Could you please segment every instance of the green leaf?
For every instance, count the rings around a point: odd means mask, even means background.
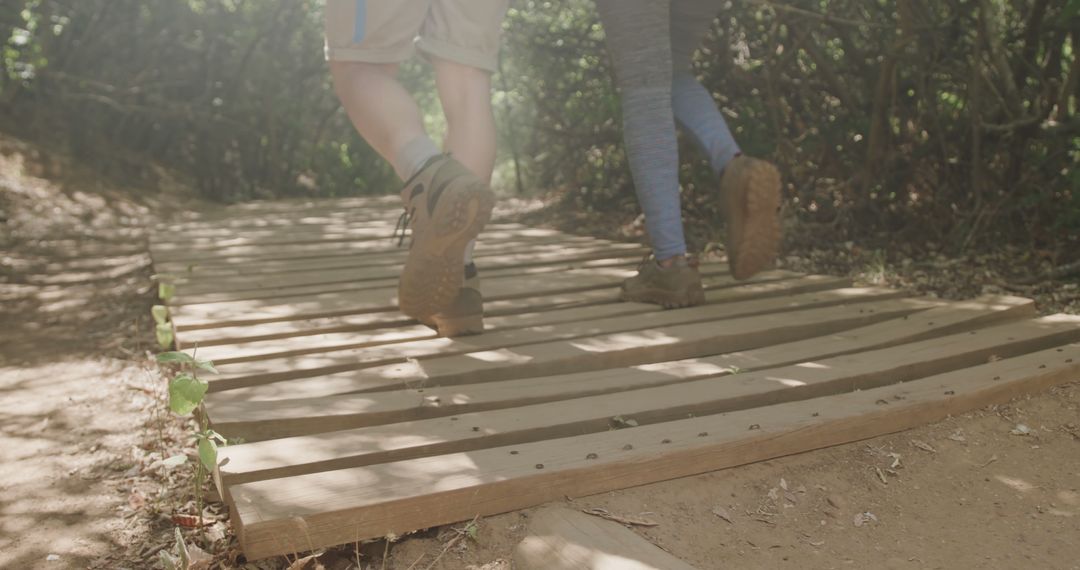
[[[1080,0],[1069,0],[1064,9],[1061,15],[1061,24],[1063,25],[1067,24],[1070,19],[1079,15],[1080,15]]]
[[[202,437],[199,439],[198,450],[200,459],[203,465],[207,470],[211,471],[217,466],[217,444],[210,438]]]
[[[219,445],[228,445],[227,440],[223,436],[216,432],[210,429],[205,432],[206,437],[217,441]]]
[[[179,415],[188,415],[200,404],[208,388],[208,383],[185,373],[177,376],[169,384],[170,410]]]
[[[188,459],[186,455],[180,454],[182,455],[175,455],[163,460],[163,465],[167,468],[174,468],[187,463]]]
[[[159,325],[163,325],[167,324],[168,320],[168,308],[163,305],[156,305],[152,307],[151,312],[155,322]]]
[[[163,282],[158,284],[158,297],[163,301],[167,303],[174,297],[175,293],[175,285],[168,283]]]
[[[213,362],[208,360],[195,360],[194,364],[196,368],[208,371],[214,374],[219,374],[218,370],[214,367]]]
[[[156,357],[157,363],[172,363],[191,364],[197,361],[190,355],[186,353],[178,351],[173,351],[171,352],[166,352],[158,354]]]
[[[168,322],[163,324],[159,324],[155,326],[155,336],[160,348],[165,349],[170,348],[173,344],[174,336],[172,327]]]

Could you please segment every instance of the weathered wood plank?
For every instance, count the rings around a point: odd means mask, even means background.
[[[235,300],[194,304],[169,304],[172,318],[179,328],[208,328],[258,324],[280,320],[296,320],[352,314],[397,311],[397,286],[305,294],[294,288],[285,295],[243,300]],[[485,310],[490,302],[516,298],[539,298],[542,302],[554,295],[617,287],[622,280],[635,274],[633,266],[591,266],[560,273],[557,279],[523,275],[505,275],[484,280]],[[704,278],[727,275],[726,264],[703,264],[701,271]]]
[[[397,266],[405,262],[409,250],[403,247],[387,252],[350,253],[338,255],[294,257],[284,259],[232,257],[216,260],[212,263],[157,263],[160,272],[177,274],[198,283],[222,276],[237,280],[241,277],[252,279],[260,275],[284,275],[309,271],[331,271],[345,269]],[[521,241],[500,241],[489,244],[478,244],[473,256],[482,267],[489,267],[486,261],[511,256],[524,256],[530,254],[553,254],[561,252],[591,252],[614,244],[583,242],[525,240]],[[610,250],[629,249],[639,247],[632,244],[620,244]]]
[[[254,325],[229,326],[198,328],[180,327],[185,344],[191,346],[208,346],[254,342],[306,335],[361,331],[398,326],[408,326],[415,323],[395,310],[383,313],[346,314],[337,316],[265,322]],[[610,288],[528,298],[516,298],[500,300],[485,299],[486,322],[503,322],[507,326],[517,317],[537,312],[618,302],[618,291],[614,287]],[[706,277],[703,281],[708,290],[753,283],[762,283],[802,277],[801,274],[784,271],[768,271],[760,274],[745,282],[736,281],[729,276]]]
[[[253,441],[338,430],[370,425],[364,402],[339,396],[343,394],[500,381],[615,368],[719,354],[823,335],[917,312],[933,305],[925,300],[903,299],[875,302],[872,309],[859,304],[762,315],[725,321],[724,326],[708,323],[663,327],[647,331],[625,332],[573,340],[543,343],[495,351],[487,351],[363,369],[309,379],[286,381],[259,387],[259,398],[294,396],[290,399],[257,401],[228,401],[227,392],[208,394],[203,404],[217,431],[229,437]],[[300,397],[304,394],[334,394],[315,397]]]
[[[358,229],[355,236],[328,240],[306,240],[298,243],[248,244],[242,237],[228,238],[217,238],[201,241],[193,239],[192,243],[165,244],[152,242],[151,253],[155,260],[162,262],[175,262],[204,263],[219,258],[242,256],[258,258],[281,258],[287,255],[324,255],[334,253],[373,251],[391,251],[397,248],[397,240],[393,240],[394,226],[392,222],[370,223]],[[566,235],[550,230],[537,230],[514,224],[490,224],[480,239],[520,239],[543,236],[557,238]]]
[[[177,283],[175,305],[194,304],[290,295],[295,293],[312,294],[329,291],[360,290],[396,285],[401,269],[401,265],[351,267],[342,269],[225,278],[215,277],[206,279],[193,277],[187,282]],[[526,253],[507,256],[497,256],[483,262],[482,274],[485,279],[514,275],[548,273],[575,269],[575,265],[598,260],[614,260],[614,263],[588,264],[588,267],[623,266],[636,266],[646,249],[636,246],[616,248],[568,249],[557,253]]]
[[[987,296],[978,300],[948,304],[910,315],[838,333],[743,351],[687,360],[652,363],[639,366],[497,382],[368,393],[364,397],[350,396],[352,412],[365,415],[372,422],[387,423],[546,402],[669,384],[701,377],[726,374],[732,371],[752,371],[789,365],[808,360],[833,357],[937,337],[1035,315],[1034,302],[1014,297]]]
[[[548,441],[244,484],[232,487],[234,521],[246,554],[252,559],[405,532],[536,505],[568,495],[579,496],[695,474],[882,435],[1013,398],[1080,377],[1080,346],[1075,344],[888,387],[637,428]]]
[[[466,346],[471,351],[481,344],[489,350],[532,341],[574,337],[586,333],[607,332],[712,318],[711,308],[704,312],[687,309],[664,311],[656,305],[633,303],[614,303],[585,307],[575,307],[518,315],[514,318],[494,317],[486,323],[485,338],[438,342],[442,355],[453,346]],[[372,335],[381,335],[391,331],[351,332],[285,339],[239,345],[206,348],[201,354],[217,363],[225,378],[272,373],[287,365],[299,376],[304,374],[301,370],[356,364],[360,359],[376,356],[374,351],[360,350],[374,346]],[[786,310],[801,306],[820,305],[849,299],[841,294],[831,296],[810,294],[844,287],[850,283],[846,278],[809,276],[801,278],[767,283],[751,283],[718,289],[707,288],[710,304],[746,303],[722,313],[725,317]],[[411,353],[413,345],[400,344],[384,349],[391,352],[397,348],[410,357],[418,357],[421,353]],[[749,302],[795,295],[787,302],[779,300],[757,303]],[[523,329],[544,326],[529,333],[507,333],[513,329]],[[309,354],[322,354],[308,362],[296,358]],[[393,343],[404,343],[406,338],[394,335]],[[620,329],[604,329],[606,324],[624,327]],[[241,366],[235,364],[257,360],[261,362]],[[728,278],[720,278],[720,283],[726,283]],[[613,322],[616,317],[626,317]]]
[[[513,560],[516,570],[696,570],[692,566],[676,558],[619,524],[567,508],[545,508],[530,518],[529,533],[514,550]]]
[[[668,385],[546,403],[384,425],[234,446],[222,451],[227,462],[219,468],[219,481],[224,485],[443,454],[510,445],[604,431],[617,427],[611,418],[622,417],[642,425],[820,397],[852,390],[865,390],[985,363],[989,357],[1008,358],[1080,340],[1080,318],[1061,315],[978,330],[976,334],[964,333],[881,349],[720,378],[728,372],[705,374],[691,372],[675,390]],[[383,416],[383,421],[399,419]]]
[[[355,251],[290,254],[278,252],[259,256],[247,256],[241,255],[195,261],[159,262],[155,265],[160,272],[177,274],[183,276],[256,275],[345,268],[361,266],[377,266],[403,263],[408,253],[407,248],[387,242],[387,248]],[[512,253],[557,251],[562,248],[573,248],[600,247],[617,243],[591,238],[570,237],[548,238],[498,239],[493,237],[486,242],[479,242],[474,256],[480,260],[494,256]],[[632,244],[619,244],[625,247]]]
[[[307,295],[303,294],[247,300],[174,306],[170,309],[174,321],[183,329],[212,323],[218,326],[252,324],[277,320],[311,318],[347,314],[396,311],[396,287],[382,289],[322,293]],[[486,300],[499,300],[520,297],[536,297],[609,288],[617,285],[619,280],[632,275],[633,271],[614,268],[591,268],[584,270],[567,271],[557,279],[538,279],[528,276],[513,276],[485,281],[483,287]]]
[[[529,345],[643,330],[656,331],[663,327],[716,321],[741,317],[847,304],[857,300],[881,300],[906,296],[902,292],[886,289],[847,288],[818,291],[790,296],[776,296],[803,286],[837,286],[838,278],[808,278],[725,289],[713,293],[712,303],[692,308],[664,311],[653,305],[637,304],[638,314],[585,320],[577,319],[568,314],[556,315],[560,323],[508,330],[499,333],[459,338],[443,338],[327,352],[307,352],[293,356],[277,357],[220,366],[221,375],[211,378],[211,392],[232,391],[220,399],[268,399],[274,394],[330,395],[310,391],[322,381],[296,382],[277,388],[263,386],[271,383],[323,375],[394,363],[501,350]],[[573,314],[577,309],[564,310]]]

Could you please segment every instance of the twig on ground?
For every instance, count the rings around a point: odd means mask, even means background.
[[[475,515],[473,520],[462,529],[453,528],[453,530],[458,534],[446,543],[446,544],[440,553],[435,558],[424,570],[431,570],[446,553],[464,539],[468,537],[469,533],[467,529],[476,525],[479,515]]]

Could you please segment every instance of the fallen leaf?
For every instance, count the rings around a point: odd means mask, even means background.
[[[199,517],[195,515],[181,514],[174,514],[171,518],[173,523],[185,528],[196,528],[200,526],[199,522]]]
[[[862,513],[856,514],[853,520],[854,526],[861,527],[870,522],[878,522],[877,516],[870,512],[864,512]]]
[[[320,570],[324,567],[317,560],[318,557],[322,555],[321,551],[320,553],[314,554],[298,559],[289,566],[288,566],[287,570]],[[309,562],[313,562],[315,563],[309,567]]]
[[[936,449],[929,444],[919,440],[911,440],[911,444],[915,447],[921,450],[931,453],[937,453]]]
[[[727,510],[721,506],[713,507],[712,513],[730,524],[734,524],[734,522]]]
[[[889,469],[897,469],[902,467],[901,460],[902,456],[896,453],[890,453],[887,455],[893,459]]]
[[[779,482],[780,488],[787,492],[788,489],[788,485],[785,479],[781,478]]]
[[[1015,428],[1010,432],[1012,435],[1023,436],[1027,436],[1031,434],[1031,429],[1024,424],[1017,424]]]

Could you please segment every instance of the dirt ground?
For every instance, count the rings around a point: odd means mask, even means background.
[[[4,405],[0,412],[0,568],[158,568],[157,551],[174,549],[174,523],[193,511],[190,473],[166,468],[160,459],[192,448],[185,421],[164,414],[163,381],[152,366],[149,310],[153,299],[145,226],[162,207],[163,200],[97,182],[76,167],[52,167],[47,174],[62,181],[47,183],[31,148],[4,140],[0,147],[0,301],[0,389]],[[640,535],[699,568],[869,568],[902,569],[1015,568],[1080,569],[1080,384],[1074,383],[1041,395],[895,435],[728,470],[591,497],[567,498],[570,507],[595,507],[652,520],[657,526],[634,528]],[[477,540],[449,541],[458,534],[453,527],[424,531],[399,540],[331,550],[301,567],[396,569],[509,569],[513,547],[526,534],[531,510],[480,519]],[[210,551],[209,568],[288,568],[292,561],[280,559],[244,565],[216,505],[208,507],[209,529],[182,533],[189,548]],[[1061,283],[1033,291],[1045,311],[1074,307],[1074,295],[1062,302],[1051,294],[1073,291]],[[822,270],[823,262],[792,255],[787,263]],[[881,268],[889,283],[901,281],[887,265]]]

